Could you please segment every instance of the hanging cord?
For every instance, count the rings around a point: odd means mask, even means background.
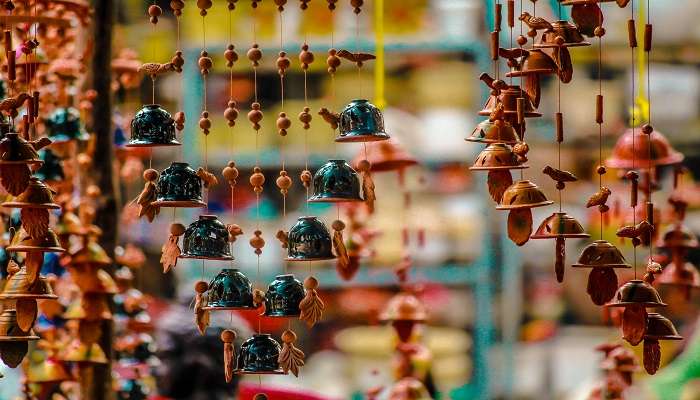
[[[628,22],[628,30],[631,53],[631,60],[630,64],[631,68],[631,118],[632,140],[632,166],[631,170],[634,171],[636,166],[636,156],[635,131],[636,117],[634,109],[635,103],[635,49],[637,45],[636,38],[634,4],[634,0],[631,0],[631,18]],[[637,194],[633,192],[632,197],[632,222],[633,226],[636,225],[636,218]],[[633,245],[634,278],[637,279],[637,246]],[[636,183],[633,181],[633,191],[637,191]]]
[[[602,49],[603,43],[602,38],[605,32],[603,25],[603,19],[602,6],[601,8],[599,22],[595,33],[598,39],[597,65],[598,71],[598,94],[596,100],[596,122],[598,126],[598,159],[599,161],[597,171],[599,179],[599,192],[603,190],[603,176],[606,171],[603,161],[603,133],[603,108],[602,77]],[[600,222],[600,239],[603,240],[604,218],[604,212],[602,206],[599,206]]]

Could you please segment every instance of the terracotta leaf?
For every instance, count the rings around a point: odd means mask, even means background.
[[[407,320],[397,320],[392,322],[392,326],[396,332],[400,340],[405,343],[409,340],[411,336],[416,323],[415,321]]]
[[[374,213],[374,204],[376,200],[375,185],[373,180],[369,171],[362,171],[363,180],[362,183],[364,201],[370,214]]]
[[[306,290],[306,295],[301,301],[299,305],[301,313],[300,314],[299,319],[307,323],[310,328],[321,319],[325,306],[315,289]]]
[[[29,252],[26,256],[24,262],[27,274],[27,278],[32,285],[39,277],[40,271],[44,261],[44,254],[41,252]]]
[[[195,300],[195,305],[194,309],[195,315],[195,321],[199,331],[203,336],[206,332],[207,327],[208,328],[210,321],[209,311],[203,309],[207,303],[205,298],[203,294],[197,293]]]
[[[563,282],[565,269],[565,239],[562,237],[557,237],[555,240],[555,272],[557,280],[559,283]]]
[[[163,265],[163,273],[167,273],[173,268],[177,265],[177,260],[181,253],[179,246],[179,237],[174,235],[169,235],[169,237],[165,244],[162,247],[162,254],[159,262]]]
[[[590,273],[588,279],[587,292],[594,304],[600,306],[612,300],[617,290],[618,284],[617,276],[613,268],[593,268]]]
[[[508,235],[509,239],[519,246],[524,245],[529,239],[532,232],[532,227],[533,223],[532,218],[532,214],[530,209],[524,208],[526,209],[514,209],[509,212],[508,217]]]
[[[29,167],[23,164],[7,165],[3,165],[0,169],[0,183],[5,189],[9,193],[14,196],[18,196],[27,188],[31,174]]]
[[[524,80],[524,87],[525,91],[531,99],[532,103],[535,108],[539,107],[541,97],[540,74],[532,74],[526,76]]]
[[[47,209],[23,208],[20,214],[22,226],[31,238],[44,238],[48,232],[49,226],[49,212]]]
[[[295,346],[293,342],[288,343],[284,342],[278,358],[279,365],[285,373],[291,372],[294,376],[298,376],[299,370],[300,367],[304,366],[304,360],[305,356],[304,352]]]
[[[236,366],[236,356],[234,347],[232,343],[224,343],[224,356],[225,378],[226,382],[229,383],[232,381],[234,373]]]
[[[493,170],[488,172],[487,183],[488,189],[492,199],[497,203],[500,203],[504,192],[513,182],[512,177],[510,171],[506,170]]]
[[[17,324],[23,332],[29,332],[33,326],[37,316],[37,304],[35,299],[18,299],[16,302],[16,306]]]
[[[360,264],[360,255],[349,255],[347,264],[343,265],[340,264],[340,260],[336,258],[336,270],[339,275],[343,280],[348,281],[352,279],[356,274],[359,270]]]
[[[0,357],[7,366],[11,368],[16,368],[22,361],[26,355],[28,351],[28,341],[9,341],[7,342],[0,342]]]
[[[640,305],[626,306],[622,316],[621,325],[624,339],[634,346],[638,345],[643,339],[646,330],[647,318],[646,309]]]
[[[648,374],[653,375],[657,372],[660,366],[661,356],[661,351],[660,346],[658,340],[645,339],[643,347],[643,359],[644,367]]]
[[[146,217],[151,223],[159,212],[159,207],[152,205],[152,204],[156,199],[156,187],[155,183],[151,181],[147,181],[144,188],[136,200],[137,204],[140,206],[139,213],[139,217]]]
[[[337,259],[337,266],[342,269],[346,268],[349,263],[349,258],[347,250],[344,241],[342,231],[336,230],[334,233],[332,241],[333,243],[333,247],[335,251]]]

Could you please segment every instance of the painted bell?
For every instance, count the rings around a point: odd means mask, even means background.
[[[358,99],[350,102],[339,115],[339,134],[334,141],[339,142],[364,142],[385,140],[390,137],[385,132],[383,116],[378,108],[367,100],[363,99]]]
[[[44,277],[40,277],[33,282],[27,274],[26,266],[23,266],[19,271],[9,277],[0,295],[0,300],[35,299],[55,299],[59,298],[54,293],[52,288],[48,281]]]
[[[329,232],[325,225],[314,216],[299,217],[295,225],[290,230],[288,236],[288,254],[287,261],[309,261],[335,259],[335,257],[332,252],[332,240]]]
[[[418,164],[418,161],[400,144],[396,138],[391,138],[385,141],[366,144],[366,155],[363,150],[357,155],[353,161],[353,165],[357,165],[362,160],[367,159],[371,165],[371,173],[379,172],[400,171],[408,167]]]
[[[347,163],[343,160],[330,160],[318,169],[314,175],[313,180],[314,195],[310,197],[308,201],[313,202],[345,202],[362,201],[360,190],[361,185],[359,177],[356,171]]]
[[[583,268],[631,268],[631,265],[627,263],[624,257],[618,248],[611,243],[605,240],[596,240],[585,247],[581,253],[577,262],[577,263],[572,264],[572,267]]]
[[[42,181],[53,182],[59,182],[64,180],[65,176],[61,159],[49,149],[43,149],[38,152],[40,158],[43,162],[43,164],[38,170],[34,172],[34,176]]]
[[[145,105],[145,106],[136,113],[131,123],[131,138],[126,147],[146,147],[169,146],[180,145],[176,137],[175,122],[169,113],[159,105],[155,104]]]
[[[61,356],[61,360],[66,361],[81,363],[108,364],[107,358],[102,348],[97,343],[93,343],[89,345],[79,339],[74,339],[67,347],[65,351]]]
[[[197,174],[195,170],[190,167],[188,163],[182,162],[173,162],[170,166],[162,171],[157,181],[157,197],[153,205],[160,207],[205,207],[206,205],[202,200],[202,180]]]
[[[213,278],[209,285],[209,289],[207,292],[207,307],[204,309],[217,310],[246,309],[253,308],[253,293],[252,286],[248,278],[237,269],[223,269]]]
[[[469,137],[465,138],[466,141],[482,143],[504,143],[510,145],[516,144],[519,140],[518,134],[510,122],[499,120],[491,121],[490,119],[486,119],[478,124]]]
[[[503,195],[500,203],[495,208],[499,210],[505,210],[531,208],[539,207],[549,205],[553,203],[553,201],[547,199],[543,192],[533,182],[526,180],[516,182],[507,188]]]
[[[6,248],[8,252],[65,252],[65,250],[60,244],[57,235],[53,230],[49,229],[46,235],[42,238],[35,239],[31,237],[23,230],[16,236],[18,239],[13,241],[11,245]]]
[[[270,334],[256,334],[248,339],[241,345],[240,352],[238,359],[238,372],[244,374],[284,374],[279,365],[278,359],[281,348],[278,342],[272,338]]]
[[[533,75],[541,75],[556,74],[558,69],[555,61],[551,57],[540,50],[536,49],[528,50],[528,53],[518,68],[510,72],[506,73],[506,77],[515,77]]]
[[[265,297],[265,315],[269,317],[294,317],[300,314],[299,304],[305,295],[304,285],[291,274],[285,274],[283,275],[278,275],[272,283],[268,287]]]
[[[559,20],[551,22],[552,28],[544,31],[541,36],[538,42],[534,44],[534,47],[539,48],[574,47],[583,46],[590,46],[590,43],[586,41],[579,31],[577,27],[571,23],[565,20]],[[559,37],[564,39],[563,43],[557,43]]]
[[[635,279],[627,282],[618,289],[611,303],[605,305],[609,307],[624,307],[634,305],[641,305],[645,307],[665,307],[666,305],[662,300],[657,290],[647,283],[641,280]]]
[[[649,135],[642,132],[642,128],[638,127],[633,130],[631,129],[626,130],[623,135],[619,137],[613,149],[611,157],[607,159],[606,165],[612,168],[629,169],[633,167],[638,169],[677,164],[684,160],[684,156],[673,148],[663,134],[655,130]],[[651,157],[649,157],[649,147],[651,144]]]
[[[544,220],[543,221],[535,232],[531,237],[533,239],[548,239],[560,237],[567,238],[586,238],[590,237],[578,221],[572,216],[564,212],[555,212]]]
[[[26,164],[41,165],[43,162],[39,156],[38,151],[31,142],[28,141],[23,138],[16,132],[6,132],[0,143],[0,164]]]
[[[2,206],[8,208],[23,208],[46,209],[60,209],[60,206],[53,201],[53,194],[50,188],[38,178],[34,176],[32,176],[26,189],[12,201],[2,203]]]
[[[47,130],[47,135],[52,141],[57,143],[75,140],[85,141],[90,137],[82,125],[79,111],[73,107],[59,107],[53,111],[45,122]]]
[[[657,247],[664,249],[679,248],[696,248],[700,247],[698,240],[694,233],[685,225],[678,224],[670,227],[662,234],[660,239],[657,244]]]
[[[503,111],[507,120],[512,123],[517,122],[517,98],[524,98],[524,116],[527,118],[540,117],[543,115],[537,111],[533,104],[531,99],[525,90],[521,89],[521,87],[516,85],[512,85],[504,90],[501,90],[498,96],[492,94],[488,98],[484,107],[478,114],[484,116],[490,116],[499,102],[503,105]]]
[[[380,315],[380,320],[390,322],[396,331],[400,339],[404,342],[408,341],[416,324],[425,322],[427,319],[427,312],[424,304],[416,296],[411,293],[405,292],[400,292],[391,298]]]
[[[491,143],[480,152],[473,164],[469,169],[478,171],[483,170],[487,171],[496,170],[527,169],[528,166],[520,164],[517,155],[513,152],[511,147],[504,143]]]
[[[38,338],[31,329],[26,332],[21,330],[17,322],[17,314],[16,310],[7,308],[0,313],[0,342],[25,341],[31,341],[40,339]]]
[[[221,260],[232,260],[228,238],[228,232],[226,227],[223,223],[219,221],[215,215],[201,215],[198,220],[190,224],[185,231],[184,236],[182,254],[178,257],[185,258]]]
[[[644,338],[646,340],[681,340],[684,338],[679,335],[674,325],[669,319],[658,313],[654,312],[647,313],[647,326]]]

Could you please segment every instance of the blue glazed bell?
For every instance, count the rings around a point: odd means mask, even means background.
[[[82,125],[79,112],[76,108],[70,107],[60,107],[53,111],[45,122],[47,129],[47,136],[55,143],[65,142],[73,140],[85,141],[90,137]]]
[[[314,175],[313,179],[314,195],[307,201],[314,202],[334,202],[332,203],[363,201],[360,195],[360,180],[356,171],[347,163],[343,160],[330,160],[318,169]]]
[[[325,225],[314,216],[304,216],[299,218],[296,224],[290,230],[288,236],[288,254],[287,261],[306,261],[327,260],[335,258],[332,252],[332,240],[329,232]]]
[[[44,163],[34,174],[34,176],[45,182],[59,182],[64,180],[65,176],[61,159],[57,156],[49,149],[43,149],[39,151],[39,157]]]
[[[218,220],[215,215],[201,215],[199,219],[188,226],[184,233],[183,250],[179,257],[184,258],[219,260],[232,260],[228,238],[228,232],[226,226]]]
[[[351,101],[340,114],[338,123],[339,127],[339,134],[334,141],[339,142],[362,142],[377,141],[389,139],[389,135],[384,130],[384,121],[380,110],[374,105],[367,100],[363,99]]]
[[[176,137],[176,133],[175,122],[169,113],[159,105],[155,104],[146,105],[136,113],[131,123],[131,138],[126,147],[146,147],[169,146],[180,145]]]
[[[222,269],[209,284],[209,289],[207,293],[207,301],[208,305],[203,309],[207,310],[221,310],[250,309],[254,308],[253,301],[253,293],[252,286],[248,278],[237,269]]]
[[[241,346],[238,361],[238,372],[242,374],[284,374],[280,366],[278,360],[281,349],[279,343],[268,334],[256,334],[245,341]]]
[[[300,310],[299,305],[305,294],[304,285],[291,274],[284,275],[278,275],[272,283],[268,287],[265,297],[265,316],[272,317],[295,317],[300,315]]]
[[[173,162],[170,167],[166,168],[159,176],[157,183],[157,197],[153,205],[160,207],[182,207],[195,208],[204,207],[207,205],[202,200],[202,181],[195,171],[186,162]]]

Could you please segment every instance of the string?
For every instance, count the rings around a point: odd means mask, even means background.
[[[635,48],[631,46],[631,99],[632,105],[631,112],[632,146],[632,170],[635,170],[636,159],[635,132],[636,116],[634,111],[635,97]],[[637,280],[637,251],[636,246],[633,245],[634,276]],[[633,210],[632,215],[633,226],[636,226],[636,200],[632,205]],[[635,16],[634,9],[634,0],[631,0],[631,19],[634,23]]]
[[[652,149],[651,138],[653,132],[649,132],[648,145],[648,175],[647,179],[648,201],[650,205],[647,209],[650,215],[646,216],[647,220],[654,220],[653,216],[652,185]],[[647,100],[647,119],[649,127],[652,127],[651,98],[651,68],[651,42],[650,45],[646,51],[646,59],[647,65],[646,72],[647,84],[646,88]],[[646,24],[651,26],[651,9],[649,0],[646,1]],[[649,261],[652,261],[653,251],[653,241],[650,234],[649,247]],[[645,42],[646,40],[646,33],[645,35]]]
[[[598,57],[597,61],[598,75],[598,94],[601,98],[602,96],[602,34],[598,36]],[[602,128],[603,120],[602,115],[599,121],[597,121],[598,127],[598,137],[599,141],[598,156],[598,166],[604,168],[602,155],[603,143]],[[600,239],[603,240],[604,217],[603,212],[599,207],[600,221]],[[599,191],[602,191],[603,183],[603,171],[597,171],[599,180]],[[603,19],[602,6],[601,9],[598,26],[602,28],[603,26]],[[602,105],[601,106],[601,113],[603,112]]]

